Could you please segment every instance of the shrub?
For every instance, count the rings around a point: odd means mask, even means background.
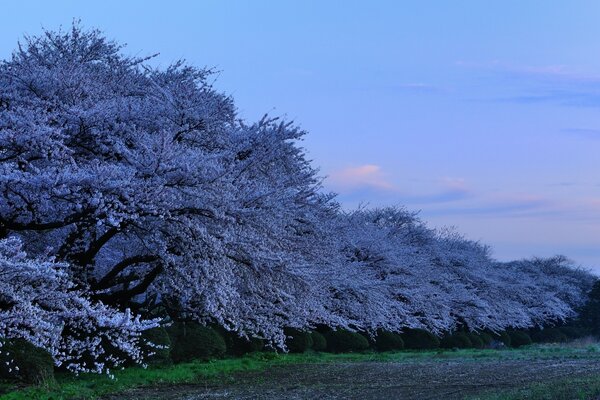
[[[530,337],[526,332],[522,331],[510,331],[509,333],[511,346],[517,348],[525,345],[529,345],[533,342],[532,341]]]
[[[493,340],[498,341],[502,343],[507,347],[510,347],[511,343],[511,338],[509,334],[505,331],[501,331],[503,332],[496,333],[492,333],[491,335],[493,339]]]
[[[310,331],[303,331],[298,329],[292,328],[286,328],[284,332],[286,336],[286,340],[285,344],[289,352],[294,353],[302,353],[310,349],[313,345],[313,340]]]
[[[168,365],[172,363],[170,354],[172,345],[171,340],[167,331],[164,327],[157,327],[152,329],[144,331],[142,335],[142,339],[153,344],[151,345],[143,343],[141,347],[144,354],[155,353],[152,355],[144,357],[146,362],[151,365]],[[154,347],[156,346],[160,346],[160,348]]]
[[[230,331],[219,325],[212,325],[212,328],[218,332],[224,340],[226,345],[226,354],[234,356],[241,356],[250,353],[262,351],[265,349],[265,344],[264,340],[257,338],[244,338],[234,331]]]
[[[327,344],[327,351],[336,353],[362,351],[369,348],[369,342],[364,336],[358,333],[342,329],[328,332],[324,334]]]
[[[393,332],[382,330],[378,330],[376,336],[374,340],[374,345],[375,349],[379,351],[383,351],[402,350],[404,347],[404,342],[399,334]]]
[[[567,336],[568,339],[576,339],[584,337],[589,336],[592,334],[591,329],[581,327],[569,326],[559,327],[558,329]]]
[[[493,339],[493,337],[489,334],[485,332],[482,332],[478,334],[483,343],[484,347],[487,346],[488,346],[492,343]]]
[[[561,330],[557,328],[548,328],[533,332],[532,331],[531,337],[532,341],[540,343],[562,343],[568,341],[568,337]]]
[[[438,338],[430,332],[422,329],[405,329],[401,335],[404,342],[404,347],[408,349],[430,349],[439,348],[440,342]]]
[[[177,363],[195,360],[205,360],[222,357],[226,351],[226,345],[224,340],[214,329],[195,323],[183,323],[175,323],[169,330],[172,345],[171,350],[171,357],[173,361]]]
[[[471,343],[473,348],[480,349],[484,348],[485,344],[482,338],[481,339],[481,335],[473,332],[466,334],[469,339]],[[491,342],[491,337],[490,340]]]
[[[448,335],[443,338],[440,343],[440,346],[444,348],[468,348],[472,347],[472,343],[467,334],[463,332],[455,332],[454,334]]]
[[[25,340],[21,339],[16,339],[4,342],[0,348],[0,379],[15,380],[30,384],[46,384],[54,381],[54,363],[51,355],[43,349],[36,347]]]
[[[323,334],[320,333],[316,331],[312,331],[311,335],[313,342],[312,348],[316,351],[322,351],[326,350],[327,346],[327,342]]]

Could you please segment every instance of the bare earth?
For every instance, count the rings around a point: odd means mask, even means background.
[[[546,360],[523,360],[466,362],[462,361],[398,363],[388,362],[363,362],[277,366],[263,372],[240,374],[215,386],[184,386],[137,389],[110,399],[126,399],[130,400],[153,399],[179,400],[222,399],[429,399],[462,399],[466,396],[478,394],[494,389],[507,389],[521,387],[534,382],[544,382],[567,377],[600,374],[600,362],[592,359],[568,360],[550,359]]]

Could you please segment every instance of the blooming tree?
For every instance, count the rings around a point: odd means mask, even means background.
[[[486,247],[455,234],[428,229],[414,214],[395,208],[343,212],[332,195],[324,194],[316,170],[311,166],[299,144],[305,132],[290,123],[268,116],[253,124],[238,120],[232,99],[211,87],[211,69],[197,69],[179,61],[164,69],[151,68],[149,58],[126,57],[119,45],[106,39],[98,30],[85,31],[76,24],[68,31],[47,31],[40,37],[29,37],[0,68],[0,239],[4,238],[5,270],[19,289],[28,293],[47,275],[48,297],[66,295],[63,311],[34,306],[25,294],[15,295],[8,312],[18,322],[1,325],[0,336],[22,336],[52,349],[57,360],[68,362],[94,346],[106,354],[130,353],[137,358],[133,341],[115,337],[118,326],[128,338],[135,338],[145,324],[132,315],[157,315],[215,323],[240,333],[261,336],[282,346],[284,326],[303,328],[320,324],[367,330],[423,327],[438,333],[464,325],[474,329],[528,326],[567,318],[581,302],[591,276],[575,269],[563,258],[500,263],[492,259]],[[60,320],[52,330],[32,329],[39,321],[40,327]],[[109,331],[102,338],[78,333],[93,331]],[[20,255],[24,249],[32,258]]]
[[[141,332],[156,325],[157,321],[142,321],[127,310],[123,312],[110,308],[100,303],[91,301],[86,295],[77,289],[71,280],[67,265],[40,259],[29,259],[22,249],[20,241],[15,238],[0,240],[0,339],[10,339],[21,338],[49,351],[56,363],[76,372],[102,372],[121,365],[127,360],[142,362],[142,354],[140,348]]]

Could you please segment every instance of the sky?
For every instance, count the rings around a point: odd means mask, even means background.
[[[141,56],[161,53],[153,62],[162,67],[182,58],[194,65],[212,67],[218,71],[214,87],[234,97],[241,117],[254,121],[266,113],[294,121],[308,132],[302,145],[324,179],[325,190],[335,191],[343,207],[400,205],[417,212],[431,227],[454,226],[468,237],[490,245],[496,258],[503,260],[562,254],[600,274],[600,5],[599,1],[361,1],[178,1],[2,1],[2,22],[0,26],[0,59],[8,58],[23,35],[37,35],[45,28],[69,27],[73,19],[80,19],[85,27],[102,29],[108,37],[127,44],[124,53]]]

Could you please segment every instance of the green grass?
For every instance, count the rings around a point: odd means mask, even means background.
[[[600,363],[600,347],[576,348],[553,346],[531,346],[526,348],[499,350],[478,350],[474,349],[427,351],[409,351],[378,353],[359,353],[339,354],[317,353],[293,354],[255,353],[244,357],[182,364],[160,368],[129,368],[114,372],[114,379],[101,375],[85,375],[77,377],[67,374],[57,374],[56,383],[43,387],[16,388],[6,384],[0,384],[1,400],[31,400],[92,399],[138,387],[181,384],[206,384],[222,382],[223,378],[232,378],[233,374],[246,371],[261,371],[276,365],[318,363],[366,362],[370,361],[389,362],[449,361],[474,362],[485,360],[552,359],[568,358],[572,359],[583,358],[598,358]],[[512,397],[489,397],[489,399],[501,399],[524,398],[508,393],[495,396],[514,396]],[[590,390],[600,389],[600,382],[589,382]],[[533,391],[551,390],[538,385],[527,389]],[[542,397],[533,397],[543,399],[549,397]]]

